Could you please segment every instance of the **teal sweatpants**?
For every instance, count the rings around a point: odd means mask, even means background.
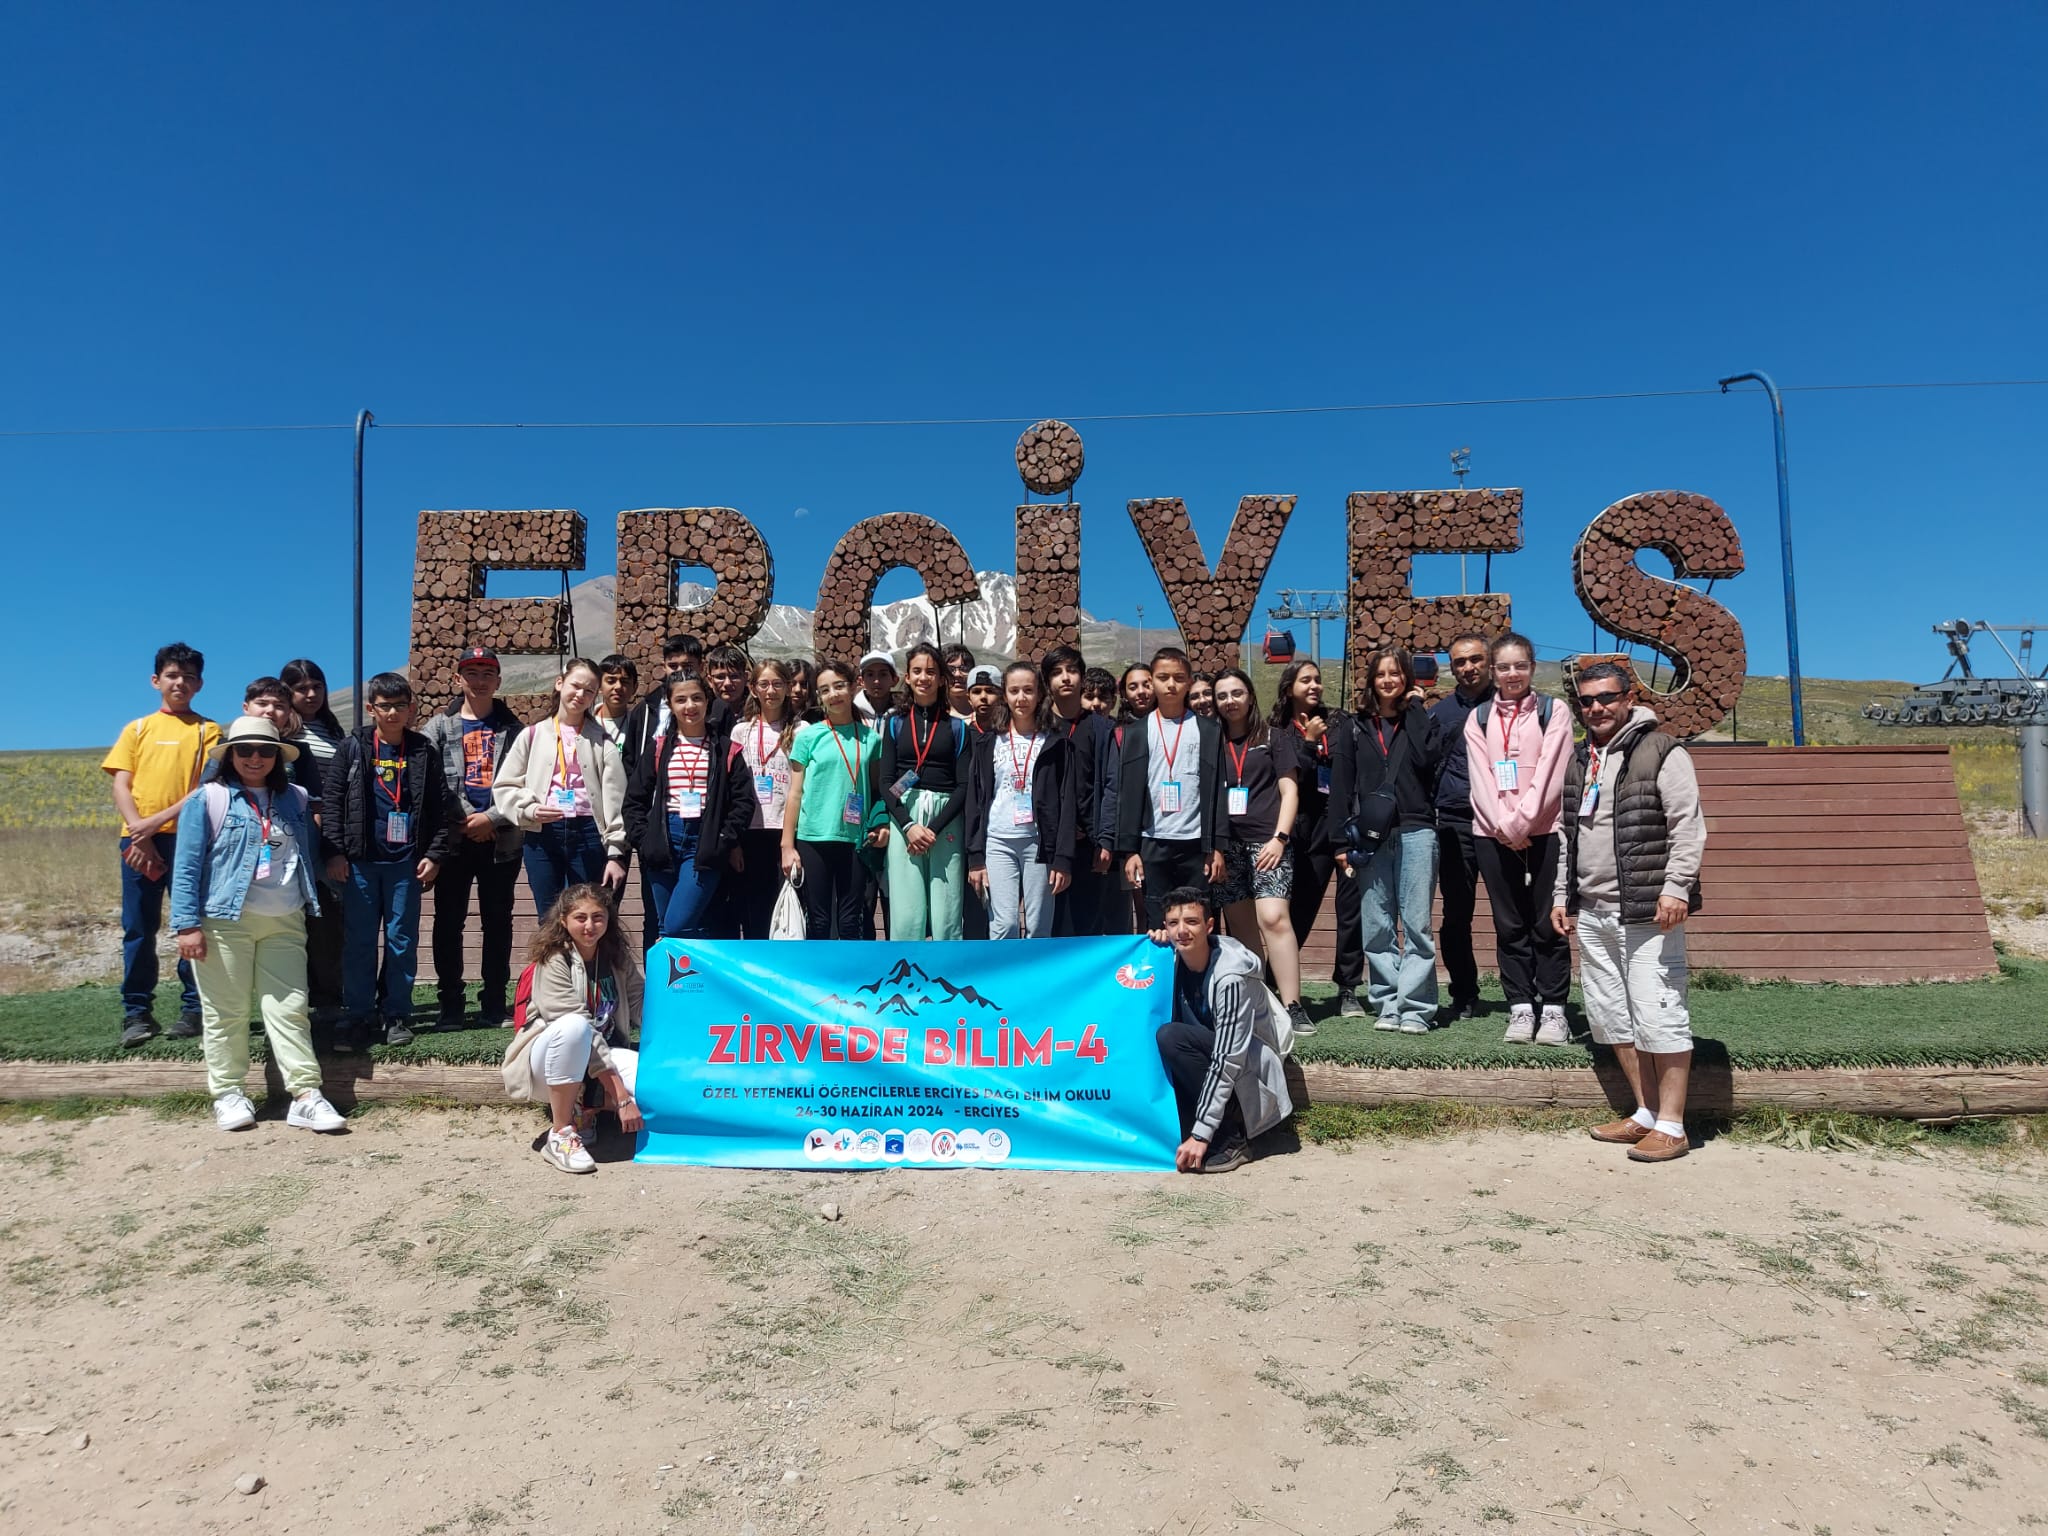
[[[886,851],[886,867],[889,902],[889,937],[892,942],[917,942],[925,939],[956,940],[963,938],[963,902],[966,889],[963,818],[956,818],[923,857],[912,857],[900,828],[892,828]],[[937,819],[951,797],[948,792],[913,789],[904,800],[912,823],[928,825]]]

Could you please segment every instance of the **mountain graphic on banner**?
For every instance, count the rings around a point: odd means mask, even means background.
[[[944,977],[931,975],[908,959],[899,959],[886,974],[858,988],[858,992],[875,994],[879,1000],[873,1010],[877,1016],[892,1012],[914,1016],[921,1007],[935,1005],[938,1001],[931,992],[943,992],[947,1005],[964,1003],[999,1011],[1002,1005],[978,992],[972,985],[956,986]]]

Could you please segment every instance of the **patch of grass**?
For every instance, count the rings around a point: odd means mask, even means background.
[[[1176,1238],[1185,1232],[1213,1228],[1231,1219],[1243,1207],[1240,1200],[1220,1193],[1153,1189],[1125,1204],[1107,1232],[1113,1242],[1130,1247],[1144,1246]]]
[[[1433,1480],[1439,1488],[1448,1488],[1471,1479],[1472,1475],[1449,1451],[1437,1450],[1418,1457],[1412,1464],[1421,1469],[1425,1476]]]
[[[2016,1227],[2035,1227],[2042,1223],[2028,1204],[2014,1197],[1998,1191],[1981,1191],[1969,1196],[1970,1202],[1999,1224]]]
[[[809,1203],[790,1195],[754,1195],[724,1204],[728,1230],[705,1255],[712,1268],[731,1284],[752,1294],[727,1314],[730,1325],[757,1333],[767,1348],[782,1356],[865,1349],[899,1330],[903,1303],[924,1272],[911,1262],[908,1238],[853,1221],[823,1222]]]
[[[544,1309],[555,1322],[591,1329],[602,1329],[610,1314],[606,1303],[574,1282],[610,1257],[619,1238],[604,1231],[561,1236],[552,1230],[574,1207],[575,1202],[563,1197],[533,1209],[501,1204],[473,1191],[457,1195],[454,1209],[426,1224],[436,1237],[431,1263],[442,1274],[482,1280],[476,1306],[450,1315],[453,1326],[477,1326],[493,1332],[515,1328],[518,1320],[508,1315],[512,1307]]]

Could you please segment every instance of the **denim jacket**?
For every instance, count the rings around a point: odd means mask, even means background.
[[[233,792],[217,838],[212,834],[203,787],[190,795],[180,811],[170,887],[172,928],[179,931],[200,927],[202,920],[232,921],[240,917],[246,893],[255,876],[262,839],[260,820],[246,793]],[[300,792],[295,788],[275,797],[273,815],[290,830],[299,851],[297,870],[300,892],[307,906],[317,903],[316,867],[321,857],[319,837]]]

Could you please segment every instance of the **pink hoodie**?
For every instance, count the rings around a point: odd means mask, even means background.
[[[1566,764],[1573,749],[1573,715],[1562,700],[1553,700],[1547,729],[1541,725],[1538,695],[1525,695],[1519,711],[1494,696],[1485,730],[1482,734],[1478,709],[1466,717],[1465,730],[1474,832],[1507,844],[1556,831],[1559,823]],[[1505,756],[1518,762],[1517,789],[1508,792],[1499,788],[1494,763]],[[1507,750],[1503,745],[1503,727],[1510,731]]]

